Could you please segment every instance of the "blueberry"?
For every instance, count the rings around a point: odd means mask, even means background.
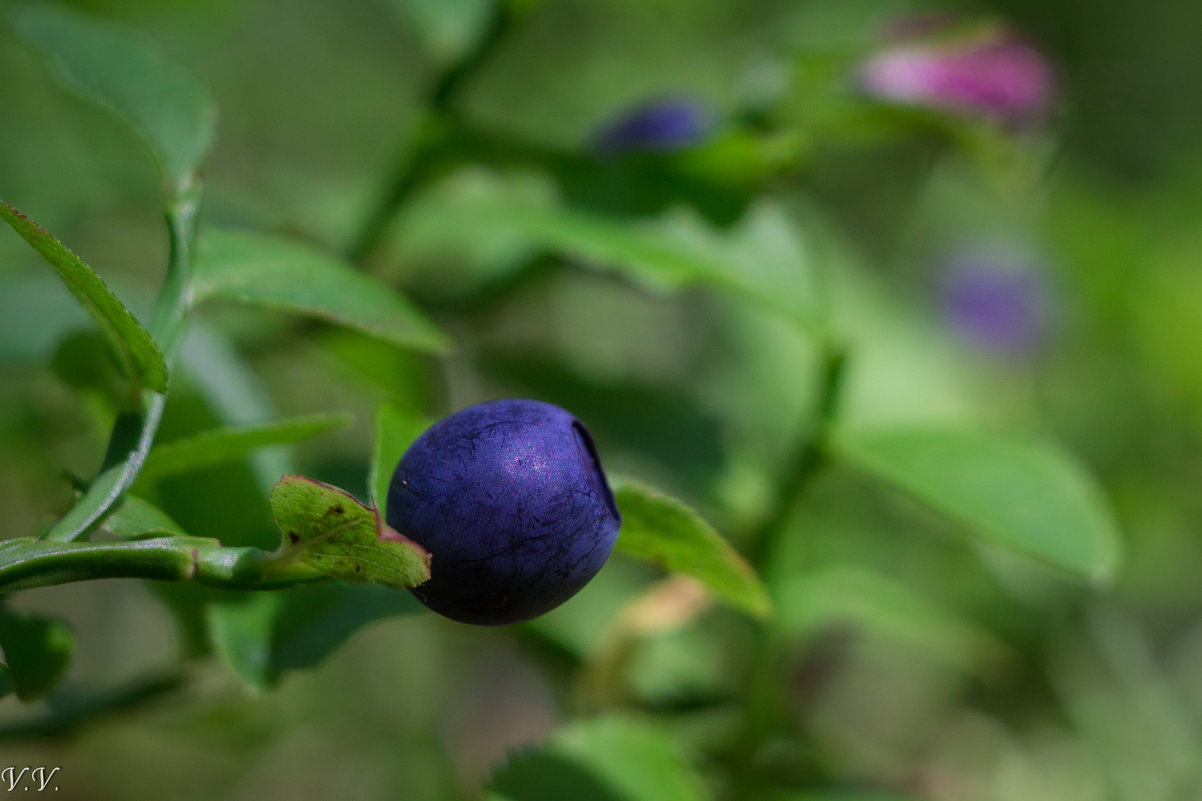
[[[709,108],[698,100],[682,97],[660,99],[629,109],[602,127],[595,137],[595,146],[599,152],[609,155],[633,152],[670,152],[686,148],[699,143],[711,133],[713,122]]]
[[[545,613],[573,596],[599,571],[611,552],[622,520],[587,428],[569,412],[550,404],[533,400],[507,399],[474,405],[434,424],[414,442],[397,465],[388,493],[387,516],[388,524],[432,553],[432,578],[412,591],[434,612],[465,623],[492,625],[519,622]]]

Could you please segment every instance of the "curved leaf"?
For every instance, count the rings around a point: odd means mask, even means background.
[[[162,353],[150,334],[112,292],[97,273],[41,226],[6,202],[0,200],[0,217],[37,250],[56,271],[81,304],[93,317],[126,374],[140,385],[157,392],[167,391],[168,369]]]
[[[190,74],[162,54],[159,48],[135,31],[61,7],[33,5],[13,10],[14,28],[21,39],[48,54],[62,83],[87,99],[113,111],[146,143],[174,188],[185,187],[192,172],[201,164],[212,142],[216,123],[216,108],[207,90]]]
[[[281,557],[295,552],[295,558],[324,575],[354,583],[376,583],[399,589],[417,586],[430,578],[430,555],[418,545],[388,527],[377,509],[365,506],[343,490],[306,477],[290,475],[283,478],[273,490],[270,501],[273,515],[285,536]]]
[[[305,314],[361,331],[400,346],[429,351],[444,350],[451,342],[416,306],[384,284],[357,271],[349,265],[316,249],[282,238],[252,233],[210,229],[202,234],[193,268],[196,300],[220,298]]]
[[[1118,567],[1120,552],[1117,526],[1100,490],[1083,470],[1065,454],[1045,443],[956,429],[917,427],[889,429],[839,436],[835,448],[847,461],[907,492],[952,519],[966,525],[971,532],[986,541],[1035,558],[1066,571],[1094,580],[1108,580]]]
[[[669,570],[686,574],[698,579],[718,598],[753,615],[764,616],[770,612],[771,604],[766,589],[749,564],[732,546],[693,510],[681,502],[646,486],[624,479],[613,481],[615,498],[623,520],[616,547],[622,553],[656,563]]]

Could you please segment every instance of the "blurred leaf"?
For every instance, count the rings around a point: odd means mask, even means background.
[[[51,371],[67,385],[82,393],[91,394],[105,399],[113,412],[118,409],[127,388],[103,336],[94,331],[76,331],[61,340],[51,359]]]
[[[140,385],[157,392],[167,391],[168,370],[162,354],[150,334],[109,289],[100,276],[42,227],[7,203],[0,200],[0,216],[54,267],[70,290],[96,321],[126,374]]]
[[[387,616],[409,613],[423,608],[411,594],[380,586],[355,586],[334,582],[299,587],[280,591],[233,595],[225,593],[207,608],[208,628],[216,653],[251,686],[261,689],[273,687],[285,671],[312,667],[320,663],[362,626]]]
[[[831,793],[784,793],[768,796],[766,801],[919,801],[918,796],[893,793],[883,790],[851,790],[844,794],[839,791],[831,791]]]
[[[186,185],[209,149],[216,125],[216,109],[208,92],[193,76],[164,56],[156,46],[133,30],[57,6],[32,5],[16,8],[12,13],[15,30],[21,39],[49,55],[60,81],[83,97],[113,111],[148,145],[174,189]]]
[[[315,339],[321,355],[356,380],[364,380],[381,389],[390,397],[399,400],[415,409],[433,409],[440,405],[436,398],[439,366],[423,353],[395,348],[389,343],[349,329],[334,327]]]
[[[540,749],[512,755],[494,774],[489,787],[495,795],[510,801],[549,801],[566,797],[603,801],[702,801],[711,797],[672,736],[651,725],[628,718],[609,717],[576,722],[552,734]],[[566,786],[552,779],[571,781]]]
[[[212,429],[189,437],[178,439],[153,447],[148,454],[138,478],[139,482],[147,482],[153,479],[239,459],[257,449],[275,445],[300,441],[348,424],[351,417],[341,414],[320,414],[268,422],[263,424]]]
[[[413,27],[431,55],[441,63],[448,64],[461,56],[478,39],[487,24],[496,0],[388,0],[389,5],[401,19]]]
[[[345,491],[303,476],[285,476],[273,490],[270,501],[273,515],[284,534],[284,550],[295,549],[296,558],[325,575],[355,583],[378,583],[397,589],[406,589],[419,585],[430,578],[430,555],[419,546],[388,527],[377,509],[367,507]]]
[[[147,501],[133,495],[126,495],[115,511],[105,518],[103,528],[115,536],[128,539],[150,534],[173,536],[183,536],[187,533],[163,511]]]
[[[7,276],[0,282],[0,359],[40,365],[48,360],[56,347],[70,332],[91,328],[91,318],[63,285],[60,279],[38,270],[37,272]]]
[[[684,504],[653,489],[625,479],[613,481],[615,499],[623,519],[616,546],[616,551],[657,564],[667,569],[697,578],[718,598],[753,615],[766,616],[771,612],[771,603],[766,589],[745,559],[693,510]]]
[[[1116,525],[1102,493],[1089,476],[1069,457],[1048,444],[963,430],[926,427],[900,427],[840,436],[835,450],[852,464],[912,494],[936,510],[967,526],[972,533],[988,542],[1027,555],[1090,580],[1108,580],[1116,571],[1120,554]]]
[[[822,303],[804,247],[780,206],[765,201],[749,211],[737,228],[727,231],[710,226],[692,212],[679,208],[651,222],[635,222],[539,203],[522,202],[518,197],[465,203],[461,214],[475,226],[492,226],[523,233],[539,244],[574,259],[580,259],[614,270],[653,287],[676,290],[691,286],[706,286],[748,299],[811,332],[821,329]]]
[[[1006,647],[994,638],[958,619],[956,615],[901,583],[865,570],[848,566],[833,566],[788,577],[775,593],[776,623],[785,632],[811,636],[828,627],[852,624],[870,634],[889,637],[925,651],[954,667],[970,670],[993,666],[1007,655]]]
[[[74,636],[66,624],[53,618],[36,616],[14,608],[0,608],[0,645],[7,667],[8,681],[19,700],[28,702],[37,699],[57,684],[65,675],[73,657],[75,645]]]
[[[386,506],[389,486],[397,464],[413,442],[431,424],[429,420],[394,404],[384,404],[378,408],[375,418],[374,445],[369,475],[369,488],[372,500],[379,510],[379,514],[386,519]]]
[[[189,325],[179,356],[179,370],[195,387],[205,405],[215,418],[214,422],[226,425],[251,425],[258,421],[273,419],[277,416],[269,394],[261,379],[222,332],[195,319]],[[281,475],[294,470],[288,447],[281,446],[250,453],[247,466],[253,472],[256,486],[265,496]],[[176,421],[181,411],[178,393],[172,410]]]
[[[215,297],[306,314],[359,330],[400,346],[432,351],[444,350],[451,342],[416,306],[387,286],[335,258],[301,244],[286,239],[259,234],[210,229],[201,235],[193,271],[197,303]]]
[[[0,700],[13,693],[13,687],[10,674],[6,665],[0,662]]]

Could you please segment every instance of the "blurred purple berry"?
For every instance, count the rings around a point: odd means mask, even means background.
[[[1034,268],[1011,256],[986,252],[961,253],[950,260],[941,281],[941,302],[944,318],[951,329],[965,342],[982,350],[1003,356],[1018,356],[1031,352],[1046,336],[1049,325],[1049,298],[1046,284]]]
[[[706,105],[697,100],[686,98],[666,98],[644,104],[627,111],[603,127],[595,137],[595,146],[599,152],[609,155],[632,152],[668,152],[682,149],[700,142],[708,136],[713,126],[712,114]]]
[[[968,36],[953,38],[920,27],[921,35],[907,36],[881,51],[864,65],[859,74],[860,85],[869,95],[882,100],[949,111],[963,115],[993,119],[1009,126],[1022,126],[1040,118],[1050,109],[1055,92],[1053,72],[1045,57],[1012,28],[993,26]]]

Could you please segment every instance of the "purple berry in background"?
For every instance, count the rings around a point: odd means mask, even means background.
[[[1016,31],[1003,25],[995,25],[958,36],[949,35],[943,26],[919,26],[879,52],[861,68],[858,82],[866,93],[880,100],[948,111],[968,116],[992,119],[1010,127],[1019,127],[1038,120],[1050,110],[1055,94],[1055,82],[1052,70],[1046,58]]]
[[[1021,356],[1034,350],[1047,335],[1049,326],[1049,299],[1047,285],[1034,267],[1011,255],[983,250],[960,253],[949,261],[941,281],[941,305],[946,322],[963,341],[982,350],[1001,356]]]
[[[432,554],[432,578],[413,590],[418,599],[434,611],[460,622],[489,625],[514,623],[541,615],[569,599],[599,571],[612,551],[622,521],[589,432],[581,422],[562,408],[535,400],[507,399],[471,406],[434,424],[415,441],[397,465],[388,493],[387,523],[422,546]]]
[[[698,100],[678,97],[661,99],[630,109],[602,128],[594,139],[597,151],[607,155],[635,152],[670,152],[688,147],[704,140],[712,132],[713,122],[712,115],[707,106]]]

